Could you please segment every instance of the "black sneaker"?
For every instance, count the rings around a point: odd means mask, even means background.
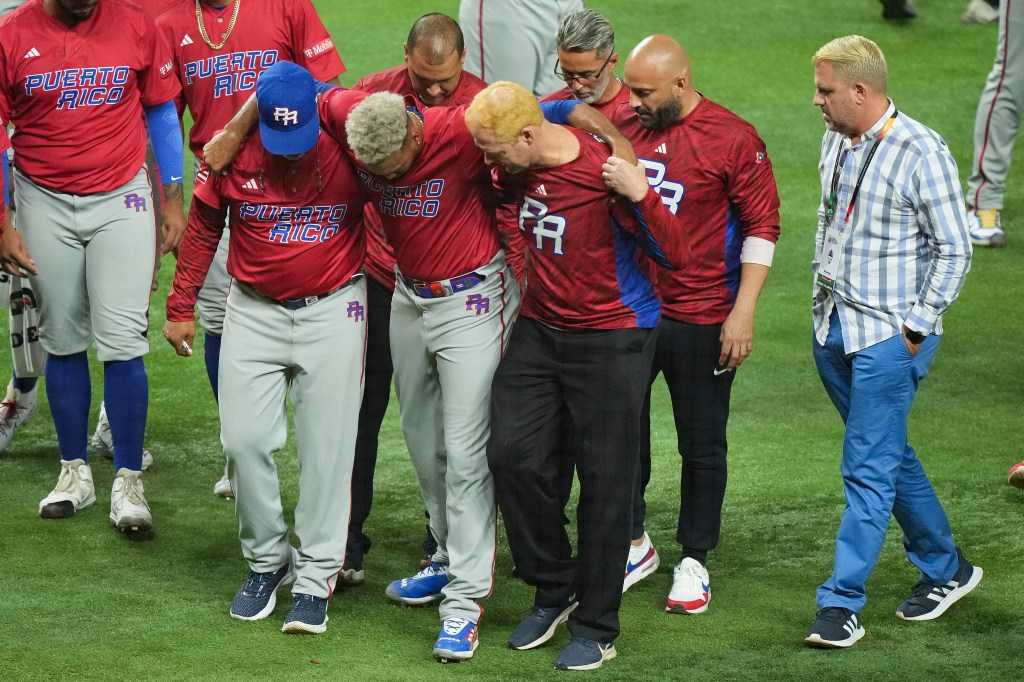
[[[960,548],[956,548],[960,566],[951,580],[943,585],[935,585],[923,579],[914,585],[911,596],[897,608],[896,614],[900,619],[917,621],[934,619],[939,617],[954,603],[971,591],[982,579],[983,571],[980,567],[974,566],[965,558]]]
[[[276,592],[278,588],[293,581],[294,577],[289,563],[275,572],[269,573],[261,573],[250,571],[246,580],[236,593],[231,606],[230,614],[233,618],[250,621],[258,620],[267,617],[273,610],[276,604]]]
[[[613,643],[601,643],[582,637],[574,636],[556,659],[555,668],[561,670],[589,670],[599,668],[604,661],[615,657],[617,653]]]
[[[917,14],[915,10],[908,0],[879,0],[883,6],[883,18],[887,20],[904,20],[916,18]]]
[[[818,611],[814,622],[805,641],[809,646],[819,648],[846,648],[851,646],[864,636],[865,632],[859,619],[858,614],[849,609],[840,607],[825,607]]]
[[[558,626],[566,621],[571,613],[577,606],[579,602],[572,602],[568,606],[544,607],[534,606],[530,609],[522,622],[513,630],[508,639],[508,646],[513,649],[520,650],[528,650],[540,646],[552,638]]]
[[[328,602],[326,598],[321,598],[306,594],[293,594],[293,606],[287,615],[282,629],[283,633],[301,633],[318,634],[326,631],[328,618],[327,613]]]
[[[365,581],[365,572],[363,566],[365,554],[369,551],[370,541],[366,536],[359,537],[350,533],[346,546],[344,562],[340,576],[345,583],[353,585],[362,585]]]

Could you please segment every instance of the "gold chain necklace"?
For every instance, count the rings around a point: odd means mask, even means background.
[[[208,46],[214,50],[220,50],[227,42],[230,36],[236,21],[238,14],[241,0],[235,0],[232,15],[226,32],[224,33],[223,40],[218,44],[213,43],[208,36],[203,17],[201,0],[196,0],[196,13],[199,29],[201,36]]]

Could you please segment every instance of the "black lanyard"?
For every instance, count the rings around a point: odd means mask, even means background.
[[[880,132],[869,151],[856,181],[844,219],[844,223],[848,223],[863,180],[872,159],[882,139],[890,129],[898,115],[898,110],[894,109],[893,113]],[[830,195],[826,209],[826,223],[832,223],[838,198],[837,194],[840,177],[840,164],[843,152],[845,148],[840,140],[833,171],[830,190]]]

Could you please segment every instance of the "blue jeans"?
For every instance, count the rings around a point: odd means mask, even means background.
[[[841,467],[846,502],[836,542],[834,571],[829,579],[817,589],[818,608],[839,606],[860,612],[866,602],[865,583],[876,563],[888,528],[890,515],[894,516],[904,532],[903,543],[910,561],[921,570],[923,578],[939,585],[951,579],[959,565],[947,517],[921,464],[907,440],[907,420],[919,383],[926,375],[939,343],[939,336],[929,335],[916,356],[911,356],[901,334],[849,355],[844,352],[840,320],[833,312],[826,344],[822,346],[812,339],[814,357],[822,383],[846,424]]]

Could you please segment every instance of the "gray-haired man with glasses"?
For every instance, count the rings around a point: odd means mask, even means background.
[[[580,10],[565,17],[559,26],[556,35],[556,48],[558,57],[553,74],[565,83],[565,87],[548,96],[543,100],[555,100],[573,97],[594,107],[610,118],[613,109],[619,106],[628,108],[628,92],[614,75],[619,56],[615,48],[615,35],[611,25],[602,15],[592,10]]]

